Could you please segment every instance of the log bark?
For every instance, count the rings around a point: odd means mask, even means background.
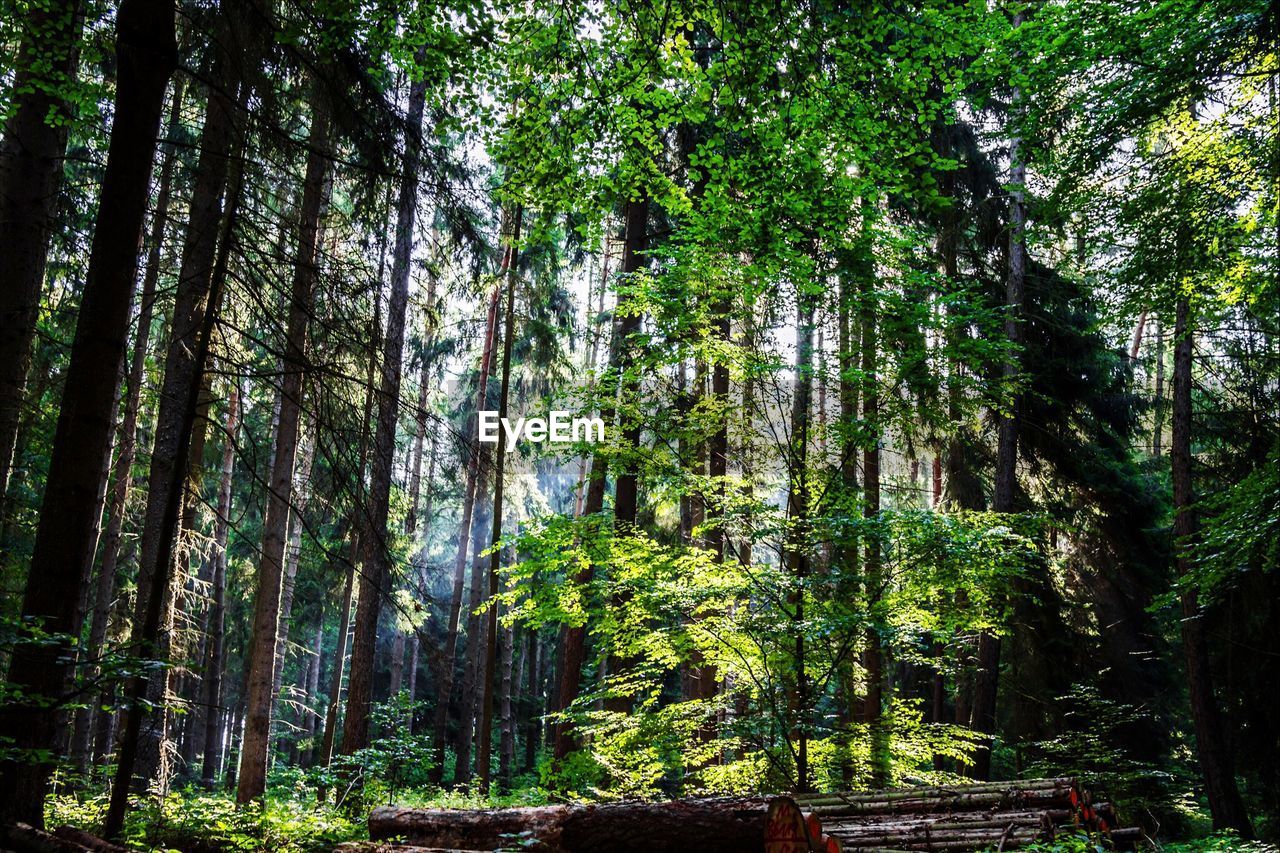
[[[57,424],[44,498],[21,611],[24,619],[39,619],[48,633],[68,636],[79,629],[74,623],[85,567],[91,559],[101,507],[98,497],[101,464],[110,446],[116,385],[123,359],[148,191],[167,84],[176,62],[174,5],[166,0],[123,0],[117,14],[117,83],[114,119],[83,296]],[[7,679],[18,695],[65,701],[69,644],[62,642],[15,648]],[[44,761],[0,761],[0,820],[24,820],[39,828],[43,823],[43,803],[53,765]],[[0,735],[18,750],[50,750],[58,738],[56,718],[39,702],[8,705],[0,719]]]
[[[630,851],[655,853],[696,850],[705,853],[762,851],[766,798],[725,798],[654,803],[631,803],[600,805],[566,805],[494,810],[419,810],[385,807],[374,809],[369,818],[370,838],[376,841],[401,836],[409,843],[427,846],[488,850],[516,844],[541,853],[571,853],[602,850],[623,853]]]

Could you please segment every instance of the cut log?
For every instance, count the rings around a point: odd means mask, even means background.
[[[608,850],[613,853],[679,851],[763,853],[765,798],[713,798],[659,803],[626,803],[595,805],[568,805],[490,810],[427,810],[384,807],[373,810],[369,819],[370,838],[376,841],[397,838],[411,845],[491,850],[506,847],[550,853]]]
[[[417,848],[397,846],[391,849],[405,853],[423,849],[475,850],[516,849],[560,853],[587,851],[760,851],[764,853],[807,853],[846,850],[950,851],[1018,848],[1066,833],[1085,833],[1102,843],[1109,838],[1116,847],[1130,846],[1141,839],[1140,831],[1121,829],[1110,803],[1091,804],[1091,797],[1071,778],[1048,779],[807,796],[802,798],[776,797],[711,798],[660,803],[625,803],[489,810],[423,810],[388,807],[375,809],[369,819],[370,837],[376,842],[395,838]],[[383,847],[351,848],[343,853],[382,853]]]
[[[22,822],[12,825],[0,826],[0,853],[75,853],[129,853],[125,848],[65,825],[51,832],[38,829]]]

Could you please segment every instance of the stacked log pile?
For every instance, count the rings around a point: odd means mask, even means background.
[[[1062,836],[1083,834],[1114,847],[1127,848],[1142,838],[1140,829],[1119,827],[1110,804],[1093,804],[1091,796],[1071,777],[1058,778],[926,788],[913,788],[861,794],[832,794],[799,798],[799,808],[820,820],[823,833],[839,840],[844,850],[927,850],[931,851],[1012,849]]]
[[[690,799],[664,803],[623,803],[486,810],[375,809],[369,818],[370,844],[345,847],[342,853],[416,853],[423,850],[481,851],[512,849],[549,853],[698,851],[704,853],[801,853],[805,851],[965,851],[1013,849],[1071,834],[1086,834],[1105,847],[1129,848],[1142,839],[1140,830],[1118,828],[1113,810],[1106,804],[1095,805],[1073,778],[1048,779],[809,796]]]

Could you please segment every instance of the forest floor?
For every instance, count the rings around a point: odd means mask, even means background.
[[[237,808],[233,794],[185,788],[161,798],[137,798],[127,820],[124,842],[129,849],[143,851],[181,851],[185,853],[256,853],[260,851],[281,851],[285,853],[327,853],[343,842],[368,840],[367,814],[372,807],[391,803],[426,808],[490,808],[545,804],[551,800],[547,791],[533,786],[504,796],[485,797],[465,792],[407,790],[350,808],[318,801],[315,790],[301,784],[293,788],[272,788],[263,804]],[[1156,838],[1155,849],[1167,853],[1280,853],[1280,845],[1242,841],[1230,833],[1212,833],[1205,815],[1186,838]],[[80,793],[50,797],[46,811],[46,822],[49,827],[70,826],[93,834],[100,831],[108,803],[105,793]],[[1098,853],[1099,848],[1082,836],[1024,848],[1035,853]]]

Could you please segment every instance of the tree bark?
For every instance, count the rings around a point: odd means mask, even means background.
[[[299,225],[298,253],[294,268],[280,395],[280,407],[268,499],[263,525],[263,546],[257,574],[258,586],[246,673],[245,731],[242,742],[236,802],[243,804],[263,797],[270,746],[270,729],[281,633],[281,602],[286,542],[289,530],[305,374],[308,369],[307,341],[309,320],[313,311],[322,215],[329,168],[329,112],[317,82],[315,92]]]
[[[276,707],[280,699],[284,669],[287,653],[290,623],[296,588],[296,578],[301,557],[302,515],[307,509],[316,436],[313,434],[303,441],[298,453],[294,478],[294,499],[290,515],[288,540],[285,551],[285,562],[282,583],[276,647],[273,662],[273,676],[271,694],[273,720],[276,716]]]
[[[396,424],[400,397],[402,353],[418,188],[420,137],[426,87],[425,80],[415,80],[410,87],[405,145],[405,157],[397,205],[397,219],[391,278],[391,293],[388,306],[370,484],[370,522],[364,541],[363,570],[361,577],[341,752],[348,755],[368,745],[372,686],[378,618],[389,575],[387,531]]]
[[[70,93],[74,87],[84,13],[81,0],[65,0],[32,7],[14,65],[15,73],[9,89],[11,110],[0,146],[0,256],[5,260],[0,266],[0,523],[6,516],[4,499],[9,483],[48,252],[63,171],[63,163],[74,106],[56,93]]]
[[[101,464],[109,448],[117,383],[125,350],[138,255],[166,85],[176,63],[174,6],[165,0],[122,0],[116,18],[117,85],[113,125],[86,279],[22,609],[23,619],[40,620],[45,631],[64,638],[60,642],[14,648],[7,680],[21,695],[64,702],[68,674],[66,662],[70,649],[65,638],[79,629],[74,623],[84,569],[92,558],[101,506],[98,497]],[[41,760],[0,761],[0,821],[23,821],[38,827],[43,826],[43,802],[52,766]],[[58,734],[54,715],[38,701],[7,706],[0,717],[0,733],[18,750],[46,750],[54,747]]]
[[[1186,581],[1180,594],[1182,618],[1180,622],[1191,711],[1201,771],[1215,829],[1235,829],[1245,838],[1252,838],[1252,827],[1236,782],[1233,756],[1227,743],[1219,704],[1214,691],[1213,674],[1195,579],[1193,551],[1198,533],[1198,519],[1195,507],[1192,462],[1193,403],[1192,398],[1194,334],[1189,299],[1184,296],[1177,302],[1174,340],[1173,417],[1170,453],[1173,495],[1176,566],[1179,579]]]

